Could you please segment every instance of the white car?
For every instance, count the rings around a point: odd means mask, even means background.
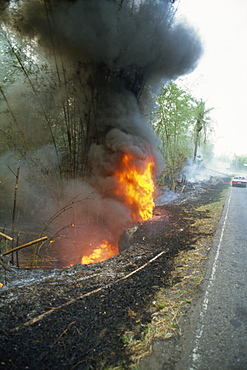
[[[235,176],[232,180],[232,186],[246,187],[247,181],[247,179],[245,177],[241,176]]]

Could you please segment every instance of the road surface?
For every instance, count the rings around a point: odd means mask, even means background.
[[[202,298],[196,306],[190,318],[190,326],[182,346],[181,357],[175,366],[175,370],[190,370],[195,369],[204,370],[247,370],[247,364],[247,188],[234,188],[230,187],[224,209],[214,241],[210,256],[209,266],[204,284],[204,293]]]

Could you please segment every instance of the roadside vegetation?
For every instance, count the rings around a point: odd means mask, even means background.
[[[230,167],[233,172],[242,173],[246,173],[247,167],[247,156],[245,155],[234,155],[231,161],[230,166]]]
[[[171,190],[175,190],[177,179],[183,177],[185,167],[193,164],[198,166],[198,173],[212,160],[213,154],[213,146],[211,142],[211,135],[213,131],[212,121],[210,117],[210,113],[213,108],[208,108],[205,101],[196,99],[190,92],[180,87],[174,82],[171,83],[163,87],[157,101],[159,107],[156,114],[156,120],[153,124],[155,131],[161,140],[160,149],[164,158],[165,163],[165,167],[159,179],[159,184],[167,184]]]
[[[172,338],[180,337],[183,332],[183,320],[189,314],[191,306],[195,304],[202,291],[201,284],[204,278],[207,265],[208,255],[212,246],[213,239],[224,205],[228,187],[219,194],[218,199],[208,199],[195,206],[189,205],[182,207],[187,215],[188,219],[193,222],[191,227],[194,232],[194,236],[190,242],[188,249],[179,251],[173,262],[173,267],[169,281],[169,286],[162,287],[154,297],[152,304],[152,320],[143,329],[141,339],[135,340],[135,332],[126,332],[122,339],[131,354],[131,359],[133,363],[132,369],[138,369],[138,363],[144,356],[148,356],[152,351],[152,344],[154,339],[158,339],[162,340]],[[121,365],[110,369],[118,370],[125,369]],[[130,314],[138,320],[138,315],[131,311]],[[165,342],[163,342],[164,347],[165,349]]]

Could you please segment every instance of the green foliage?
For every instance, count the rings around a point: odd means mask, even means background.
[[[240,156],[235,155],[231,162],[231,164],[230,166],[232,170],[239,171],[246,171],[247,169],[247,157],[246,155],[242,155]]]
[[[192,160],[196,161],[198,147],[207,144],[207,135],[210,119],[208,114],[211,109],[206,109],[204,101],[198,101],[188,92],[178,87],[176,83],[172,82],[168,85],[163,87],[157,101],[159,108],[157,112],[157,117],[156,121],[153,125],[156,133],[161,140],[161,145],[160,149],[165,159],[165,169],[160,180],[163,183],[169,181],[171,190],[175,190],[175,179],[188,161]]]

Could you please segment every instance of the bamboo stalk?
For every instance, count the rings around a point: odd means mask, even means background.
[[[59,158],[58,152],[57,145],[54,134],[52,130],[52,126],[43,104],[39,96],[38,92],[33,83],[25,66],[20,56],[11,43],[11,41],[5,36],[6,41],[9,45],[12,52],[15,56],[20,66],[30,85],[39,105],[40,105],[43,114],[48,127],[50,132],[57,158]],[[59,167],[61,173],[61,169],[59,165]]]
[[[19,269],[19,260],[18,249],[16,252],[16,264]],[[16,243],[16,247],[18,247],[19,242],[19,238],[20,234],[17,235]]]
[[[20,167],[17,168],[16,179],[14,195],[13,211],[12,218],[12,249],[14,245],[15,224],[15,216],[16,210],[17,194],[19,179]],[[13,255],[12,257],[12,263],[13,261]]]
[[[30,242],[24,244],[10,250],[4,253],[3,252],[3,256],[7,255],[23,248],[30,246],[34,244],[48,239],[48,237],[46,236],[44,237],[42,237]]]
[[[4,99],[8,109],[8,111],[10,114],[17,129],[21,136],[22,140],[22,141],[25,145],[25,147],[29,152],[30,150],[30,149],[27,142],[25,137],[24,134],[20,128],[18,121],[15,115],[12,110],[7,98],[1,86],[0,87],[0,91]],[[23,151],[20,146],[19,149],[19,150],[22,155],[23,155]],[[5,131],[1,130],[0,131],[4,134],[6,134]]]
[[[13,238],[1,232],[0,233],[0,237],[2,237],[10,241],[14,240],[13,239]]]
[[[4,99],[7,106],[8,110],[12,117],[14,122],[16,125],[17,129],[21,132],[18,122],[10,106],[7,98],[1,86],[0,87],[0,91]]]

